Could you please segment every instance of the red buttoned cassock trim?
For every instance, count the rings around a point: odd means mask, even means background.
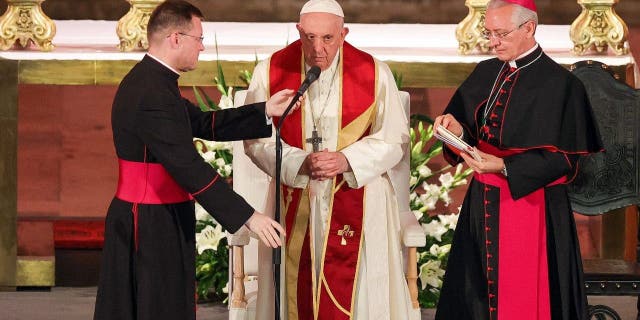
[[[547,250],[546,243],[547,237],[544,187],[516,200],[512,198],[507,179],[500,174],[491,173],[487,174],[475,174],[473,178],[484,184],[499,188],[500,198],[499,208],[498,263],[499,268],[497,282],[499,296],[508,298],[498,299],[497,310],[490,308],[490,313],[497,312],[498,319],[512,319],[539,320],[550,319],[550,307]],[[503,157],[509,154],[518,153],[498,149],[486,143],[481,143],[477,146],[481,151]],[[546,186],[566,183],[566,177],[562,177]],[[496,281],[490,278],[489,282]],[[485,201],[485,209],[488,204]]]

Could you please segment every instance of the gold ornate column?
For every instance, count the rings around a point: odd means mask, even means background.
[[[607,47],[609,47],[618,55],[628,54],[629,52],[627,41],[628,33],[628,29],[625,23],[615,12],[613,6],[619,2],[619,0],[577,0],[577,3],[581,5],[582,9],[581,13],[571,25],[570,33],[570,37],[574,45],[572,52],[579,55],[583,54],[594,48],[599,53],[606,53]]]
[[[7,10],[0,19],[0,50],[8,50],[12,48],[17,40],[22,47],[27,47],[30,41],[32,42],[43,51],[51,51],[54,47],[51,42],[56,32],[55,23],[48,17],[44,13],[41,8],[41,3],[45,0],[7,0]]]
[[[121,51],[132,51],[136,49],[148,49],[147,26],[151,13],[159,3],[163,2],[165,0],[126,0],[131,4],[130,11],[118,21],[117,28],[117,34],[120,40],[118,47]]]
[[[485,29],[484,25],[486,9],[487,4],[490,0],[466,0],[465,5],[469,8],[469,12],[465,19],[459,23],[456,29],[456,38],[459,43],[458,52],[461,54],[469,54],[477,47],[481,53],[486,53],[490,51],[489,40],[482,38],[482,33]]]

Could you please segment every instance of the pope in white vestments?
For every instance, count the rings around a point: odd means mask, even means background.
[[[284,294],[282,301],[285,319],[419,319],[419,312],[412,308],[403,270],[398,205],[390,171],[403,157],[402,144],[409,142],[408,123],[392,74],[387,65],[344,42],[348,29],[344,27],[344,14],[335,0],[310,0],[302,9],[298,28],[301,38],[256,66],[245,103],[264,100],[281,87],[297,88],[311,66],[318,66],[322,71],[318,80],[309,87],[302,107],[286,118],[282,130],[283,148],[281,204],[283,224],[287,231],[282,287]],[[245,152],[260,169],[273,177],[275,170],[275,141],[271,138],[245,142]],[[270,265],[260,264],[259,296],[269,285]],[[259,313],[258,318],[273,318]]]

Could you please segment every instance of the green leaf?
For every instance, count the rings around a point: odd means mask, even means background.
[[[402,88],[403,80],[403,74],[398,72],[395,70],[393,70],[392,73],[394,80],[398,89]]]
[[[209,106],[203,99],[200,94],[199,89],[195,86],[193,86],[194,94],[197,101],[198,105],[203,112],[209,111],[211,110]]]
[[[434,157],[439,154],[442,153],[443,149],[443,144],[442,142],[438,140],[431,146],[427,152],[428,157],[430,158]]]
[[[230,164],[232,163],[233,155],[227,150],[220,150],[219,149],[218,154],[225,162],[225,163]]]
[[[207,102],[210,109],[211,110],[216,111],[220,109],[218,105],[212,100],[206,92],[207,91],[202,90],[202,93]]]
[[[240,78],[246,85],[247,87],[248,85],[249,87],[252,76],[252,72],[251,72],[247,70],[244,70],[240,71]]]
[[[228,95],[228,87],[225,80],[224,74],[221,63],[219,59],[219,55],[217,39],[217,33],[215,36],[215,43],[216,53],[217,61],[216,59],[217,69],[217,77],[213,78],[218,88],[223,95]]]

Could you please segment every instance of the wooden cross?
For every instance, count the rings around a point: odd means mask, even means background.
[[[319,136],[318,131],[314,129],[312,132],[312,134],[311,138],[307,138],[305,141],[308,143],[311,143],[312,145],[313,152],[319,152],[323,141],[321,136]]]
[[[337,235],[342,237],[341,241],[341,245],[343,245],[343,246],[347,244],[345,238],[352,238],[354,235],[354,231],[352,230],[351,229],[350,225],[344,225],[343,229],[339,230],[337,233]]]

